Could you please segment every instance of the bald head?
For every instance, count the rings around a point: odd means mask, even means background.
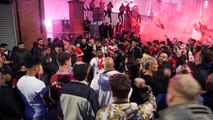
[[[199,96],[201,92],[201,88],[198,82],[190,75],[177,75],[170,79],[168,91],[168,96],[167,101],[168,105],[172,105],[184,103],[188,103],[193,102],[191,103],[198,101]]]
[[[104,64],[104,69],[105,71],[114,69],[114,61],[111,57],[107,57],[106,59],[105,57]]]

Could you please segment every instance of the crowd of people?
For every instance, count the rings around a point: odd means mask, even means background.
[[[168,38],[164,41],[155,40],[152,42],[142,43],[139,38],[125,32],[120,35],[115,37],[104,37],[104,39],[96,40],[92,38],[87,39],[83,37],[78,40],[68,42],[59,38],[52,39],[48,38],[48,43],[44,44],[43,38],[38,38],[31,50],[25,48],[22,41],[11,51],[7,49],[7,44],[3,43],[0,44],[0,97],[0,120],[16,120],[20,119],[33,120],[73,120],[80,119],[85,120],[96,119],[100,120],[111,119],[130,119],[139,120],[160,119],[164,120],[179,119],[186,120],[193,119],[212,120],[213,100],[213,68],[212,63],[213,49],[212,45],[203,45],[193,39],[189,39],[188,43],[184,43],[180,41],[174,43]]]
[[[126,4],[122,3],[121,4],[119,7],[117,15],[118,20],[116,28],[116,33],[122,33],[122,30],[126,29],[127,30],[132,31],[130,32],[135,32],[136,35],[139,35],[140,33],[140,28],[142,24],[141,17],[140,12],[139,14],[139,9],[137,5],[131,6],[133,5],[132,2],[128,2],[126,1],[125,0]],[[89,8],[88,6],[85,10],[93,11],[92,12],[93,14],[93,18],[99,14],[99,19],[94,19],[94,21],[104,21],[106,16],[108,16],[110,23],[109,27],[111,28],[112,20],[112,14],[113,4],[114,3],[110,2],[105,6],[105,2],[104,2],[101,0],[98,6],[95,4],[95,0],[91,0],[90,4],[89,2]],[[86,19],[85,22],[89,20],[87,19]],[[100,25],[103,26],[103,25],[104,24]],[[84,30],[87,31],[87,29]],[[104,23],[107,24],[109,23]],[[103,15],[103,19],[102,17]],[[114,17],[113,19],[115,19]],[[124,22],[125,20],[125,24]],[[100,33],[100,30],[99,31]]]

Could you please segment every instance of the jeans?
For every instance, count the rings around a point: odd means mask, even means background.
[[[120,21],[122,25],[123,23],[123,13],[119,13],[118,15],[119,23]]]

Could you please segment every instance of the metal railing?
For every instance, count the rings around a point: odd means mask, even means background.
[[[93,15],[93,11],[86,9],[84,11],[84,19],[90,19],[88,20],[93,21],[94,16]],[[118,17],[118,13],[116,12],[112,12],[111,16],[112,14],[112,25],[115,25],[119,22]],[[152,22],[154,17],[155,16],[141,15],[141,20],[145,22]],[[109,18],[106,16],[104,20],[100,21],[101,22],[106,22],[110,23]],[[124,14],[123,18],[124,18],[126,14]],[[103,13],[103,17],[104,15],[106,13]],[[125,23],[125,18],[124,20]]]

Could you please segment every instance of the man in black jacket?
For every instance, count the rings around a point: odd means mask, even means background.
[[[42,38],[38,38],[37,42],[34,44],[38,44],[34,46],[34,49],[33,47],[31,51],[34,58],[35,57],[41,58],[44,45],[43,44],[43,39]]]
[[[30,51],[26,49],[24,43],[22,42],[21,41],[18,45],[18,46],[17,50],[14,51],[13,56],[13,64],[16,69],[18,67],[16,66],[20,63],[24,63],[24,60],[26,57],[27,56],[30,54]]]
[[[194,78],[198,81],[202,88],[203,89],[205,90],[206,82],[206,80],[209,74],[210,69],[212,65],[211,63],[212,59],[210,53],[209,55],[208,51],[204,50],[200,50],[202,51],[197,52],[195,56],[196,56],[195,59],[195,68],[194,66],[192,74]]]
[[[131,55],[135,57],[135,59],[140,59],[142,57],[142,53],[140,48],[137,46],[136,41],[132,40],[134,41],[131,41],[131,46],[128,52],[128,55]]]
[[[14,89],[13,90],[9,84],[11,80],[12,76],[12,71],[7,67],[2,67],[0,71],[0,104],[0,120],[19,120],[21,119],[23,114],[23,110],[19,101],[22,99],[19,99],[18,93],[16,93]]]

